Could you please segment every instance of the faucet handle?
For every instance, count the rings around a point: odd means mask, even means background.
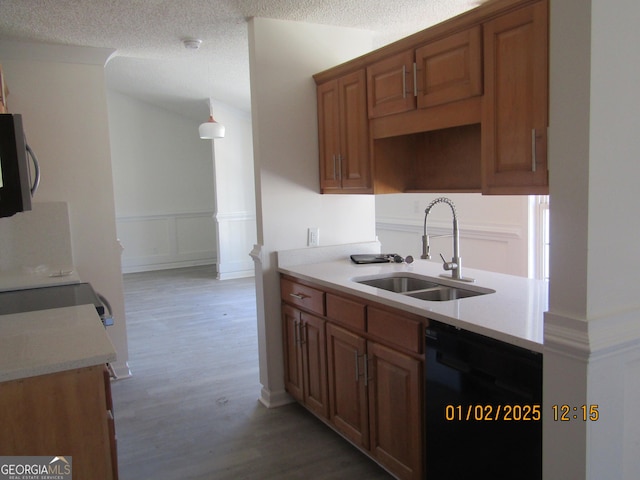
[[[447,262],[441,252],[440,254],[439,254],[443,262],[443,269],[447,271],[450,271],[455,269],[458,268],[458,264],[455,262]]]

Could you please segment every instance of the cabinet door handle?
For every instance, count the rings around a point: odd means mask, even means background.
[[[536,148],[536,129],[534,128],[533,127],[531,136],[532,148],[532,172],[536,172],[536,159],[537,155]]]
[[[338,154],[338,158],[337,156],[338,162],[338,180],[342,180],[342,162],[343,158],[341,154]]]
[[[300,345],[306,344],[307,340],[308,330],[307,332],[308,324],[306,323],[301,323],[300,326]]]
[[[307,296],[303,294],[299,293],[290,293],[289,295],[299,300],[303,300],[308,297]]]
[[[354,351],[355,367],[355,382],[358,383],[360,376],[364,376],[364,385],[367,386],[369,381],[368,374],[368,354],[359,355],[359,351]],[[360,374],[359,367],[359,359],[363,357],[364,365],[364,370],[363,374]]]
[[[365,387],[368,386],[369,377],[368,372],[368,355],[366,354],[364,354],[364,383]]]
[[[413,63],[413,67],[414,93],[414,97],[417,97],[418,95],[417,84],[417,66],[416,62]]]
[[[299,323],[300,322],[296,321],[294,323],[294,343],[295,345],[299,345]]]
[[[403,99],[407,98],[406,97],[406,65],[403,64],[402,69],[402,77]]]

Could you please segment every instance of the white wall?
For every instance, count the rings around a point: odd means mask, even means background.
[[[404,257],[411,254],[417,260],[421,254],[424,223],[424,210],[433,199],[442,196],[450,198],[455,204],[459,223],[460,249],[463,268],[467,267],[528,277],[528,250],[529,236],[527,196],[483,196],[479,194],[393,194],[376,196],[376,229],[383,250],[388,253],[397,253]],[[452,214],[449,205],[443,204],[434,207],[429,214],[428,221],[432,261],[440,262],[439,253],[449,260],[452,256],[452,236],[434,238],[434,235],[452,235]]]
[[[104,63],[111,52],[104,49],[56,46],[3,42],[0,46],[0,59],[10,92],[8,99],[10,111],[21,114],[29,143],[37,154],[41,165],[42,179],[36,200],[40,202],[63,201],[68,203],[74,264],[82,280],[89,282],[109,300],[114,310],[115,325],[107,329],[117,351],[118,360],[114,365],[119,375],[128,375],[128,360],[126,324],[120,263],[120,250],[116,237],[115,213],[104,75]]]
[[[640,400],[640,300],[638,295],[640,223],[635,212],[640,200],[638,187],[640,139],[637,133],[637,116],[640,109],[640,65],[636,60],[640,34],[637,21],[640,16],[640,4],[633,0],[565,0],[551,2],[551,87],[549,144],[551,213],[550,306],[545,318],[544,414],[544,479],[640,479],[640,418],[637,411]],[[599,405],[600,418],[596,421],[553,421],[551,408],[553,404]]]
[[[116,92],[107,92],[118,238],[123,245],[122,266],[124,272],[139,271],[216,263],[217,256],[215,223],[213,218],[215,207],[214,174],[210,142],[201,140],[198,135],[198,122]]]
[[[218,234],[218,278],[224,279],[254,276],[254,268],[249,253],[256,242],[256,211],[253,157],[253,143],[251,119],[250,114],[228,106],[220,102],[213,102],[215,119],[226,126],[225,138],[213,140],[215,172],[216,211],[215,216]]]
[[[307,227],[314,226],[320,228],[320,244],[327,245],[373,240],[375,236],[375,205],[373,196],[349,195],[319,195],[316,92],[313,74],[370,51],[372,45],[370,32],[254,17],[249,24],[249,41],[258,232],[258,246],[255,252],[260,370],[261,400],[265,405],[275,405],[288,401],[284,391],[279,285],[275,251],[306,247]]]

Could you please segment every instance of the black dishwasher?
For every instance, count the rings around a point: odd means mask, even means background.
[[[429,480],[459,480],[476,478],[538,480],[542,479],[542,354],[511,345],[494,339],[431,320],[425,332],[425,477]]]

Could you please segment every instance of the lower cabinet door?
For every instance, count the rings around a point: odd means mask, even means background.
[[[328,405],[327,380],[326,353],[325,320],[303,313],[301,315],[302,324],[301,329],[301,340],[303,363],[304,402],[307,407],[318,415],[328,419],[329,410]]]
[[[416,359],[370,341],[368,345],[369,398],[371,451],[376,459],[401,479],[423,479],[423,419],[422,412],[423,396],[422,363]]]
[[[327,334],[327,356],[330,405],[329,418],[334,427],[354,443],[364,448],[369,448],[369,429],[367,388],[365,380],[366,342],[363,338],[328,322],[326,330]]]
[[[285,378],[285,387],[288,393],[295,399],[300,402],[304,401],[303,388],[304,390],[303,379],[302,358],[300,348],[300,316],[301,312],[288,305],[282,304],[284,360]]]

